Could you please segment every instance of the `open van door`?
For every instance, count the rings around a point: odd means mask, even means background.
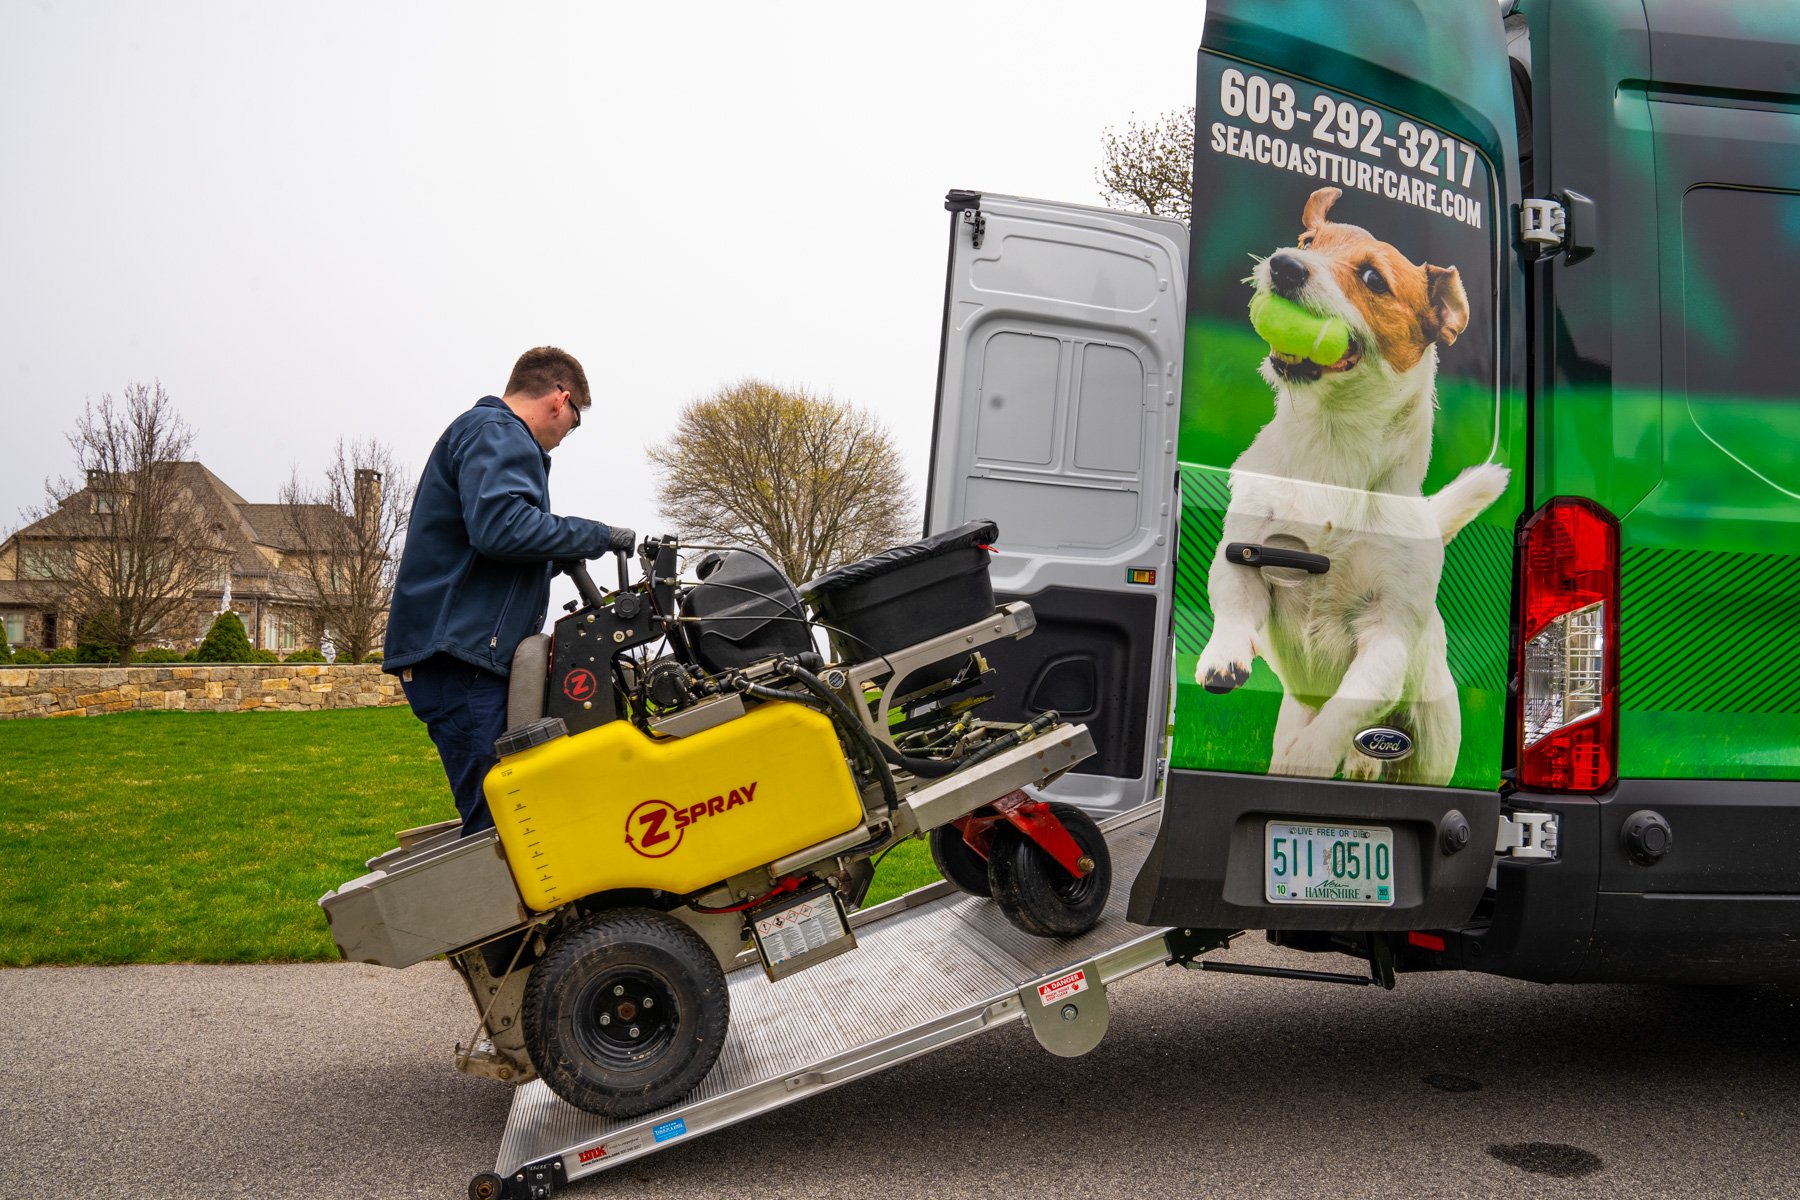
[[[926,505],[927,532],[986,518],[1000,530],[990,570],[1000,598],[1029,602],[1039,623],[1033,637],[986,647],[1000,686],[983,716],[1023,721],[1050,709],[1090,727],[1098,753],[1044,791],[1099,813],[1133,807],[1157,794],[1166,735],[1175,486],[1187,229],[1176,220],[956,190],[947,197],[951,237],[933,453]]]
[[[1513,246],[1519,175],[1511,74],[1499,5],[1377,0],[1351,6],[1291,0],[1209,0],[1198,68],[1193,219],[1180,439],[1181,541],[1174,610],[1176,700],[1170,776],[1159,838],[1133,890],[1129,915],[1142,924],[1241,929],[1374,931],[1457,928],[1475,912],[1494,862],[1505,756],[1514,530],[1525,500],[1524,277]]]

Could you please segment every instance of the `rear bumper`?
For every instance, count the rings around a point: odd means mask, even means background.
[[[1460,928],[1476,910],[1489,876],[1500,803],[1499,793],[1177,770],[1170,773],[1157,839],[1132,889],[1128,916],[1141,925],[1209,928],[1362,931],[1393,931]],[[1386,825],[1394,834],[1395,902],[1389,907],[1270,904],[1264,897],[1264,827],[1269,819]],[[1468,844],[1451,853],[1441,846],[1440,829],[1452,812],[1460,812],[1472,830]]]

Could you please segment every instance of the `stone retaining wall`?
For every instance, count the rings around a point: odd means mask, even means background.
[[[268,710],[293,711],[405,704],[398,679],[372,664],[218,665],[157,664],[131,667],[0,667],[0,719],[92,715],[139,710],[209,712]]]

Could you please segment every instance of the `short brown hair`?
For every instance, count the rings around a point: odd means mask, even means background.
[[[572,394],[572,399],[578,408],[587,409],[591,403],[588,384],[581,364],[569,353],[554,346],[541,346],[526,351],[516,362],[506,386],[506,396],[519,395],[535,399],[552,391],[567,388]]]

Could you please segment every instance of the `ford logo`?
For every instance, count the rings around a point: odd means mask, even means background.
[[[1357,733],[1352,741],[1363,754],[1377,759],[1390,760],[1404,758],[1412,752],[1413,742],[1410,736],[1401,730],[1388,727],[1373,727]]]

